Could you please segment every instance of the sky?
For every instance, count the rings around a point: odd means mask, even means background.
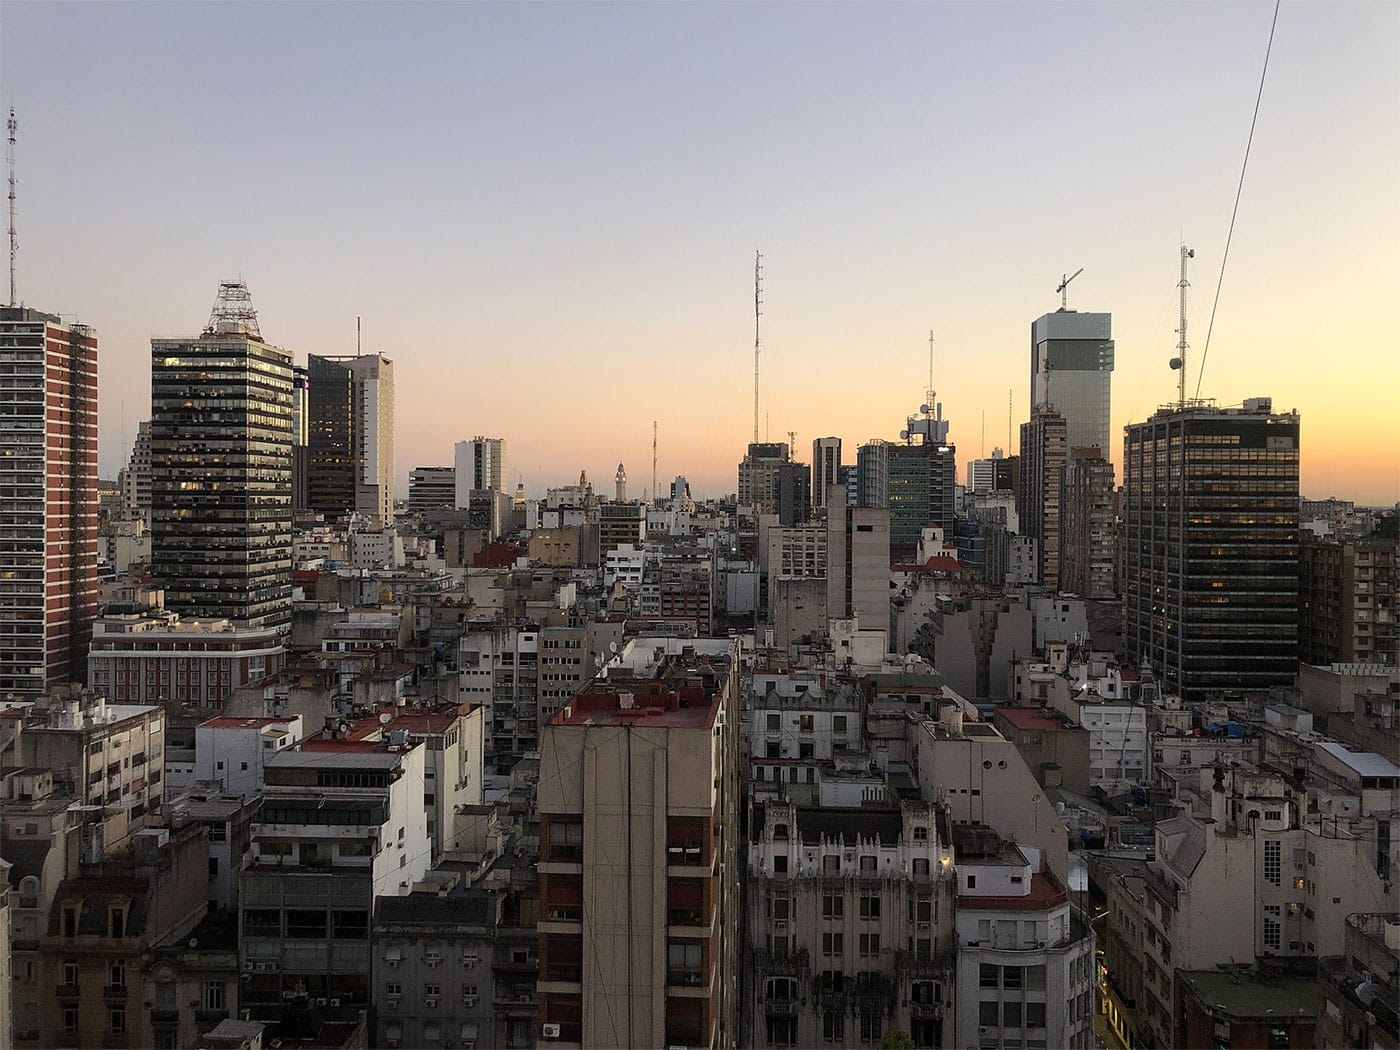
[[[735,491],[737,463],[753,434],[753,252],[764,252],[761,437],[795,441],[804,460],[816,436],[841,436],[847,463],[869,438],[893,439],[922,401],[935,332],[935,385],[962,462],[1003,446],[1028,413],[1030,321],[1057,307],[1060,276],[1084,268],[1068,290],[1070,308],[1112,312],[1117,363],[1112,392],[1114,434],[1174,398],[1179,244],[1195,248],[1188,308],[1190,389],[1194,390],[1271,21],[1272,4],[221,4],[9,3],[0,6],[0,102],[18,109],[18,290],[22,302],[96,327],[100,346],[100,473],[114,478],[149,407],[149,337],[202,329],[222,278],[248,282],[266,339],[297,355],[353,353],[358,315],[365,348],[395,359],[399,492],[413,466],[451,464],[453,442],[478,434],[505,437],[509,475],[534,492],[588,475],[606,491],[621,460],[634,497],[650,486],[653,420],[661,485],[682,473],[701,497]],[[1200,393],[1229,405],[1257,395],[1302,413],[1302,494],[1393,504],[1400,486],[1400,5],[1389,3],[1283,4]]]

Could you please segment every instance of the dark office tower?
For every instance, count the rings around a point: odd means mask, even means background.
[[[1039,582],[1048,587],[1060,588],[1061,473],[1067,456],[1067,425],[1064,417],[1054,410],[1040,409],[1020,429],[1020,471],[1017,509],[1021,534],[1036,540]]]
[[[293,508],[297,513],[310,510],[309,493],[309,474],[310,470],[309,447],[309,369],[298,365],[293,367],[293,423],[292,464]]]
[[[1114,366],[1114,345],[1111,335],[1111,314],[1061,310],[1039,317],[1032,323],[1031,354],[1031,410],[1052,406],[1066,421],[1068,447],[1098,447],[1104,449],[1106,459],[1110,453],[1109,429],[1111,376]]]
[[[1222,409],[1201,401],[1163,408],[1146,422],[1129,425],[1125,439],[1123,522],[1124,645],[1130,656],[1148,659],[1167,690],[1191,701],[1217,697],[1228,691],[1291,685],[1298,666],[1298,557],[1299,419],[1297,413],[1273,413],[1270,398],[1253,398],[1238,408]]]
[[[780,526],[791,526],[803,524],[809,520],[812,495],[811,470],[806,464],[794,463],[784,463],[778,467],[774,481]]]
[[[393,361],[376,353],[349,357],[331,357],[312,355],[308,357],[309,390],[309,508],[331,518],[340,518],[353,512],[373,518],[382,528],[392,524]]]
[[[1062,590],[1090,599],[1105,600],[1115,598],[1114,468],[1099,448],[1073,448],[1063,470],[1060,502],[1061,520],[1060,586]]]
[[[223,283],[208,326],[198,337],[152,339],[152,571],[166,588],[166,606],[188,617],[230,619],[245,626],[288,628],[291,615],[293,372],[291,354],[262,341],[247,287],[241,282]]]
[[[766,442],[749,444],[745,456],[738,466],[738,504],[743,507],[753,507],[763,513],[776,513],[778,508],[777,487],[777,473],[780,466],[791,461],[791,450],[786,442]]]
[[[812,478],[811,493],[813,508],[825,507],[829,488],[839,483],[839,475],[842,464],[842,446],[841,439],[837,437],[823,437],[813,441]]]
[[[58,317],[25,307],[0,307],[0,693],[39,694],[51,686],[83,680],[87,647],[97,610],[97,343],[93,330],[83,325],[62,323]]]
[[[889,480],[890,552],[893,562],[910,562],[915,558],[923,529],[931,525],[938,525],[953,534],[956,500],[956,450],[954,445],[926,444],[904,445],[889,445]]]

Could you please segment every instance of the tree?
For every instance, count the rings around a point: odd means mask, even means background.
[[[908,1034],[898,1031],[890,1031],[885,1034],[880,1043],[881,1050],[914,1050],[915,1045],[912,1039]]]

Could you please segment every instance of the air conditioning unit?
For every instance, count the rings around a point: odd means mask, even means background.
[[[787,930],[787,924],[786,920],[778,920],[774,922],[774,930],[781,932]]]
[[[387,999],[387,1006],[389,1010],[398,1009],[400,1004],[400,997],[391,997]]]
[[[434,997],[430,996],[425,999],[425,1004],[427,1008],[436,1008],[439,1001],[438,997]]]
[[[930,929],[930,922],[917,922],[917,928],[919,932],[928,932]]]
[[[1042,941],[1037,941],[1037,948],[1045,948],[1047,943],[1048,942]]]
[[[329,1001],[329,1006],[334,1007],[339,1007],[341,1004],[341,1000],[338,998],[330,998]]]
[[[560,1038],[561,1030],[561,1025],[558,1023],[543,1023],[541,1027],[541,1036],[545,1039],[556,1039]]]
[[[327,998],[323,997],[319,997],[312,999],[313,1005],[322,1006],[326,1006],[328,1002]]]
[[[397,968],[400,964],[401,959],[387,959],[385,964],[391,968]]]
[[[427,957],[424,961],[429,968],[435,967],[441,964],[442,960],[440,957]]]
[[[479,996],[463,996],[463,1005],[469,1008],[473,1008],[477,1006],[479,1002]]]
[[[986,1034],[990,1031],[989,1027],[984,1026],[979,1028],[979,1035]]]
[[[476,966],[480,961],[480,956],[473,954],[466,954],[461,957],[461,964],[467,967]]]

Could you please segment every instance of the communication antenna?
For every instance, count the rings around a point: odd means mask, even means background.
[[[357,357],[362,355],[361,342],[361,318],[357,314]]]
[[[926,415],[933,413],[936,400],[936,391],[934,387],[934,359],[935,343],[934,330],[929,330],[929,362],[928,381],[925,393],[924,411]]]
[[[1189,283],[1187,276],[1188,260],[1194,257],[1194,251],[1182,243],[1180,250],[1180,279],[1178,285],[1180,299],[1177,356],[1171,359],[1169,367],[1179,372],[1179,408],[1185,406],[1187,331],[1186,302]]]
[[[788,460],[791,462],[795,461],[794,456],[796,446],[795,441],[796,432],[790,429],[787,433],[789,437],[789,445]]]
[[[754,284],[755,328],[754,359],[754,443],[759,443],[759,370],[761,301],[762,255],[756,250],[755,255]]]
[[[1067,311],[1067,288],[1070,282],[1084,272],[1082,267],[1073,274],[1066,276],[1062,274],[1062,280],[1056,291],[1061,294],[1062,300],[1061,311]]]
[[[1013,419],[1013,415],[1014,411],[1013,406],[1014,388],[1008,388],[1008,430],[1007,447],[1009,455],[1012,447]]]
[[[17,238],[15,223],[16,193],[17,180],[16,173],[16,151],[17,123],[15,110],[12,105],[9,110],[7,125],[8,208],[9,264],[9,306],[17,307],[16,276]]]
[[[653,420],[653,449],[652,492],[652,502],[659,502],[658,496],[657,481],[657,421]]]

